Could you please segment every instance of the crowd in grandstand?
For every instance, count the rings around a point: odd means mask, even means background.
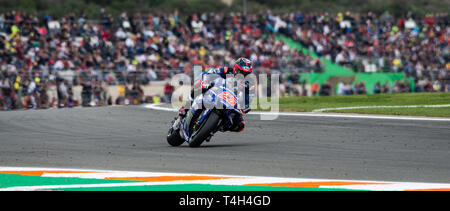
[[[446,78],[450,69],[449,38],[450,32],[449,23],[450,19],[448,14],[428,14],[422,18],[415,18],[410,14],[399,17],[395,17],[386,12],[379,16],[370,12],[366,14],[338,13],[335,17],[326,13],[314,14],[297,14],[293,30],[293,38],[304,45],[310,47],[319,55],[325,56],[337,63],[351,66],[357,71],[365,71],[370,72],[373,64],[378,71],[387,72],[403,72],[407,75],[420,79],[428,78],[433,80]]]
[[[124,12],[117,18],[101,10],[97,19],[92,20],[83,15],[69,14],[61,19],[47,15],[43,17],[16,11],[0,14],[0,105],[5,109],[15,108],[18,101],[26,103],[25,107],[43,107],[54,104],[72,107],[73,101],[71,86],[76,85],[83,85],[83,97],[89,100],[80,104],[89,104],[93,93],[96,100],[108,103],[119,99],[106,99],[102,84],[145,84],[152,80],[164,80],[177,73],[192,74],[193,65],[200,65],[204,67],[231,64],[236,57],[249,57],[253,62],[256,73],[264,73],[275,70],[283,72],[310,72],[322,72],[324,67],[320,59],[289,47],[288,44],[276,39],[275,34],[282,34],[298,42],[319,56],[323,56],[339,64],[347,66],[357,71],[370,72],[375,68],[377,72],[403,72],[409,76],[416,78],[417,91],[448,91],[448,82],[450,66],[449,51],[450,19],[447,14],[436,14],[423,17],[415,17],[409,14],[397,18],[387,13],[379,15],[370,12],[366,14],[348,13],[306,13],[300,12],[277,15],[267,11],[256,14],[222,13],[212,13],[193,14],[183,19],[177,12],[154,14],[128,13]],[[58,73],[65,70],[73,70],[76,74],[75,80],[67,81],[60,77]],[[58,94],[57,99],[50,99],[45,93],[51,85],[57,87]],[[286,86],[299,83],[300,79],[282,78],[282,82],[288,82]],[[350,90],[360,90],[360,84]],[[365,93],[360,91],[347,93]]]

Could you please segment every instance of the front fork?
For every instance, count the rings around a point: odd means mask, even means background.
[[[197,109],[193,106],[187,113],[185,118],[181,122],[182,130],[180,130],[181,132],[182,137],[188,142],[190,141],[190,139],[192,131],[190,131],[191,125],[193,122],[194,117],[198,118],[200,114],[204,113],[205,110],[199,109]],[[204,116],[205,115],[202,115],[202,119]]]

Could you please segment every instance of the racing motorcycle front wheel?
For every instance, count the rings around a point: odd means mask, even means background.
[[[209,137],[210,137],[213,130],[216,127],[220,120],[220,116],[214,111],[212,111],[200,125],[198,125],[194,126],[193,135],[189,144],[190,147],[198,147]]]

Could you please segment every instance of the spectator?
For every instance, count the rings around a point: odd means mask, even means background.
[[[165,83],[164,88],[164,96],[163,100],[168,103],[169,102],[171,102],[171,99],[174,89],[175,88],[168,83]]]
[[[345,93],[345,86],[343,82],[339,82],[338,84],[337,91],[337,95],[340,96],[344,95]]]
[[[331,92],[331,85],[327,82],[326,82],[322,84],[320,91],[320,96],[330,96]]]
[[[89,107],[91,106],[92,94],[92,85],[91,81],[85,81],[81,83],[82,87],[82,93],[81,91],[82,101],[82,106],[85,107]]]
[[[391,91],[391,89],[388,81],[386,81],[381,90],[383,94],[384,93],[390,93]]]
[[[365,83],[363,82],[358,82],[360,83],[356,83],[354,88],[355,90],[355,94],[367,94],[365,86]]]
[[[374,86],[374,93],[376,94],[380,94],[381,92],[381,87],[380,82],[377,82]]]

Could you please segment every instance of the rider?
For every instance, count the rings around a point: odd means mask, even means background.
[[[203,76],[212,75],[217,75],[225,79],[228,74],[232,74],[235,76],[241,73],[244,77],[252,73],[253,70],[252,63],[249,59],[244,58],[240,58],[235,61],[235,65],[231,68],[227,67],[213,68],[206,69],[202,74],[202,78],[194,83],[194,87],[191,91],[190,99],[187,101],[185,106],[181,107],[179,111],[179,116],[185,117],[189,111],[186,105],[191,103],[195,97],[194,94],[194,90],[202,89],[202,93],[206,92],[210,88],[210,84],[206,83],[202,80]],[[250,102],[251,98],[250,93],[254,88],[247,80],[245,83],[245,108],[241,110],[246,114],[250,111]],[[239,132],[243,131],[245,126],[245,122],[242,115],[241,115],[234,119],[233,120],[233,125],[229,128],[225,129],[234,132]]]

